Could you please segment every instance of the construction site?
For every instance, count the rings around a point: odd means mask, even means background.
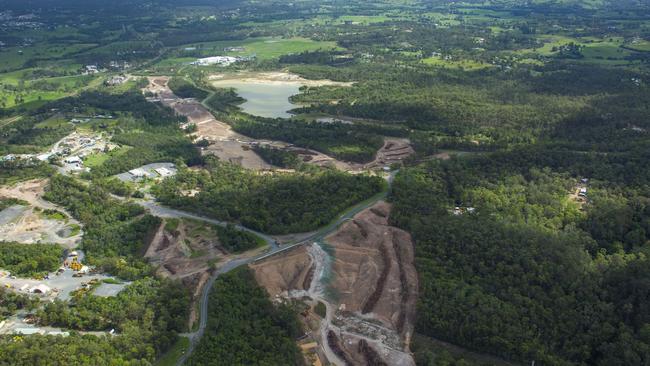
[[[388,224],[389,204],[380,202],[361,212],[321,242],[295,248],[281,256],[273,256],[251,265],[257,280],[269,293],[274,301],[299,301],[306,304],[301,319],[307,332],[300,343],[307,362],[314,365],[332,363],[338,365],[415,365],[409,349],[412,336],[418,285],[414,263],[413,244],[409,234]]]
[[[202,149],[202,155],[211,154],[217,156],[222,160],[239,164],[247,168],[257,170],[268,169],[272,167],[262,160],[259,156],[249,149],[245,148],[246,144],[252,140],[233,131],[229,125],[216,119],[198,100],[190,98],[181,98],[175,95],[168,86],[170,78],[165,76],[149,77],[149,84],[143,91],[154,95],[146,99],[152,102],[159,102],[173,109],[179,114],[187,117],[187,122],[181,127],[185,128],[190,125],[195,125],[197,129],[193,134],[195,141],[204,140],[210,141],[210,145]]]
[[[187,121],[182,128],[192,125],[196,125],[196,131],[192,134],[194,141],[205,140],[209,142],[208,146],[202,148],[202,155],[215,155],[223,161],[231,162],[253,170],[271,170],[277,168],[267,163],[252,150],[257,146],[266,146],[296,153],[303,162],[319,166],[327,166],[354,173],[370,170],[383,169],[395,163],[399,163],[414,153],[413,149],[408,139],[398,138],[385,138],[385,143],[378,152],[374,160],[366,164],[362,164],[342,161],[312,149],[298,147],[286,142],[251,138],[237,133],[227,124],[216,119],[202,103],[192,98],[181,98],[175,95],[168,85],[170,78],[165,76],[149,77],[149,84],[143,91],[153,95],[147,99],[152,102],[159,102],[174,109],[178,114],[187,117]],[[276,82],[278,76],[282,82],[287,76],[283,74],[279,75],[272,74],[268,82]],[[300,79],[301,83],[308,82]]]
[[[17,277],[5,270],[0,269],[0,286],[13,291],[39,297],[42,301],[67,300],[77,291],[90,291],[99,296],[115,296],[129,283],[121,283],[111,276],[94,272],[92,268],[84,264],[84,253],[77,248],[83,235],[83,226],[64,209],[42,198],[48,180],[32,180],[19,183],[13,186],[0,187],[0,199],[13,199],[19,202],[0,211],[0,235],[2,241],[15,242],[27,245],[35,243],[55,243],[65,248],[65,254],[61,259],[61,264],[57,271],[38,278],[27,278]],[[60,329],[35,327],[30,320],[29,313],[19,312],[17,314],[0,323],[0,334],[18,333],[23,334],[51,334],[66,335]],[[112,284],[102,283],[106,280]]]
[[[80,242],[83,234],[81,224],[64,210],[42,198],[47,180],[33,180],[20,183],[13,186],[0,187],[0,199],[17,199],[20,203],[8,207],[0,212],[0,237],[4,241],[28,244],[39,243],[57,243],[68,249],[76,248]]]

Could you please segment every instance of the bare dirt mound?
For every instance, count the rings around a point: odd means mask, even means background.
[[[294,152],[299,155],[300,159],[303,161],[314,165],[326,167],[334,167],[340,170],[347,171],[359,171],[363,169],[363,165],[357,163],[341,161],[315,150],[292,146],[289,146],[284,149]]]
[[[407,158],[415,153],[415,152],[409,140],[404,138],[385,138],[384,144],[377,153],[375,160],[370,163],[366,164],[365,168],[370,168],[386,166],[396,163],[400,163]]]
[[[331,287],[336,290],[339,297],[339,304],[344,305],[345,310],[352,312],[371,313],[385,324],[399,330],[408,326],[401,318],[412,310],[417,293],[417,276],[413,262],[413,246],[409,233],[388,225],[389,204],[382,202],[358,214],[349,222],[345,224],[335,233],[325,239],[335,248],[333,267],[334,274]]]
[[[259,284],[265,287],[274,300],[299,299],[307,305],[302,320],[308,332],[300,347],[313,349],[318,358],[337,365],[416,365],[408,347],[412,336],[418,287],[417,276],[414,265],[413,243],[409,234],[388,224],[390,205],[384,202],[379,202],[373,206],[361,212],[324,240],[325,244],[317,243],[301,246],[251,265]]]
[[[362,335],[370,339],[382,340],[384,354],[382,359],[386,360],[389,355],[388,349],[408,351],[412,335],[418,286],[417,275],[414,265],[413,243],[409,234],[402,230],[388,225],[390,205],[384,202],[379,202],[374,206],[359,213],[350,221],[340,227],[338,231],[325,239],[334,249],[330,288],[334,293],[338,303],[338,316],[333,323],[345,333]],[[357,360],[375,357],[369,344],[349,348],[346,341],[343,345],[347,353]]]
[[[281,256],[273,256],[255,264],[249,266],[254,271],[257,282],[266,289],[271,297],[286,296],[287,292],[295,290],[308,291],[314,274],[312,263],[305,246],[299,246],[285,253]]]

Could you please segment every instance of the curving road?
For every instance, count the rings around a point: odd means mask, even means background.
[[[270,245],[272,250],[278,248],[278,244],[275,238],[268,235],[241,225],[224,221],[214,219],[188,212],[163,206],[152,200],[140,200],[135,202],[148,210],[152,215],[165,218],[187,218],[205,222],[224,227],[228,225],[232,225],[239,230],[251,233],[263,239],[266,243]]]
[[[358,213],[370,207],[387,196],[389,190],[386,190],[352,207],[339,216],[331,223],[321,228],[308,237],[298,241],[280,246],[275,239],[270,236],[240,225],[232,224],[239,229],[258,235],[270,245],[270,250],[256,256],[231,260],[214,272],[203,288],[200,301],[199,324],[197,331],[186,334],[190,341],[188,349],[178,360],[176,365],[183,365],[192,353],[203,335],[207,326],[209,295],[214,283],[219,276],[229,272],[241,266],[258,261],[291,249],[297,246],[321,240],[333,232],[343,223],[351,219]],[[152,201],[141,201],[137,203],[150,211],[153,215],[161,217],[188,218],[223,226],[231,224],[199,215],[166,207]],[[393,171],[387,178],[389,188],[392,184],[393,180],[398,171]]]

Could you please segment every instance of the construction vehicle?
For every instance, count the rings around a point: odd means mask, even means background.
[[[78,262],[77,257],[73,257],[69,267],[73,270],[76,271],[77,271],[81,270],[82,266],[82,264]]]

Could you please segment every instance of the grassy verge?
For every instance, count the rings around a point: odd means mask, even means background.
[[[161,357],[156,361],[155,366],[172,366],[176,364],[178,360],[187,350],[189,348],[190,342],[189,338],[185,337],[179,337],[178,341]]]

